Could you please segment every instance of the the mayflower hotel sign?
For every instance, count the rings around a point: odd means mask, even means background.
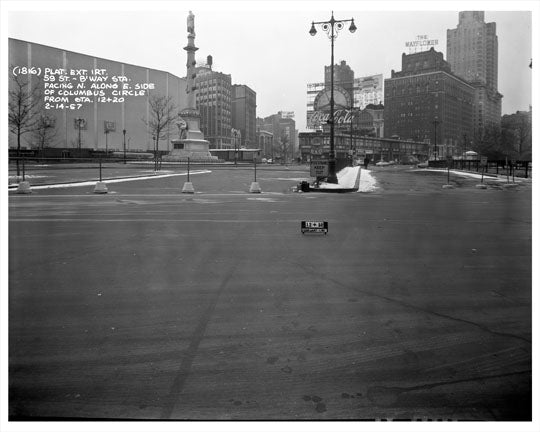
[[[438,45],[438,39],[429,39],[427,35],[418,35],[414,41],[409,41],[405,42],[405,46],[409,49],[409,54],[421,51],[427,50],[431,47]]]

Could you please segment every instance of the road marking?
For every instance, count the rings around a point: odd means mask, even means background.
[[[239,263],[238,260],[228,272],[222,281],[201,318],[191,338],[190,344],[183,357],[179,368],[168,394],[165,399],[165,405],[162,410],[161,415],[161,419],[170,419],[175,407],[177,404],[185,385],[185,383],[190,373],[192,365],[200,345],[203,339],[209,322],[214,312],[217,303],[222,293],[228,284],[236,270]]]
[[[265,219],[267,220],[259,219],[257,220],[249,219],[238,220],[208,219],[142,219],[133,217],[135,218],[123,219],[109,219],[87,218],[48,218],[44,219],[38,218],[18,218],[10,219],[9,222],[77,222],[75,223],[84,222],[123,222],[121,223],[130,222],[186,222],[193,223],[197,222],[210,223],[269,223],[299,223],[299,219],[288,220],[278,219]]]

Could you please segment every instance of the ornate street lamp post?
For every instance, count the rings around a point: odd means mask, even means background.
[[[313,37],[317,32],[315,25],[320,25],[327,34],[331,41],[331,86],[330,109],[330,116],[328,121],[330,124],[330,150],[327,183],[337,183],[336,168],[336,159],[334,143],[334,41],[337,36],[339,31],[343,29],[346,22],[350,22],[349,32],[354,33],[357,29],[354,23],[354,19],[344,20],[334,20],[333,11],[330,21],[312,22],[312,26],[309,33]]]

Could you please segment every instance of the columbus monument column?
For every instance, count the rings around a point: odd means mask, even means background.
[[[186,81],[187,107],[181,110],[176,123],[179,133],[179,139],[172,139],[173,149],[169,154],[162,159],[169,160],[183,161],[189,159],[196,161],[202,161],[217,160],[217,157],[211,155],[209,151],[209,142],[204,139],[204,135],[200,130],[200,114],[196,107],[195,98],[195,81],[196,73],[195,68],[196,64],[195,57],[195,53],[198,49],[195,45],[195,32],[194,15],[190,10],[187,20],[188,44],[184,48],[187,52],[187,72]]]

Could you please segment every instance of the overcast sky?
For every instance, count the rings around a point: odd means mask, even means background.
[[[213,56],[215,70],[232,75],[232,84],[246,84],[257,93],[257,115],[263,117],[282,111],[295,111],[297,127],[300,131],[305,130],[306,98],[306,84],[324,81],[324,66],[330,64],[330,40],[321,28],[315,38],[308,34],[312,21],[324,21],[330,19],[332,7],[336,19],[354,19],[358,30],[352,35],[346,26],[335,41],[335,62],[345,60],[353,69],[356,77],[377,74],[389,79],[392,69],[401,71],[401,54],[409,52],[404,42],[415,40],[419,34],[438,41],[437,50],[443,52],[446,60],[446,30],[457,27],[459,10],[485,10],[485,22],[496,22],[499,45],[499,92],[503,94],[502,114],[528,109],[532,102],[531,90],[532,70],[528,67],[532,54],[532,22],[538,18],[538,6],[533,2],[419,2],[413,3],[357,2],[296,2],[274,1],[270,3],[248,1],[234,2],[139,2],[131,1],[55,2],[8,3],[7,36],[103,58],[167,71],[179,76],[185,76],[186,52],[181,48],[187,45],[186,18],[190,9],[195,15],[197,61],[204,61],[207,55]]]

